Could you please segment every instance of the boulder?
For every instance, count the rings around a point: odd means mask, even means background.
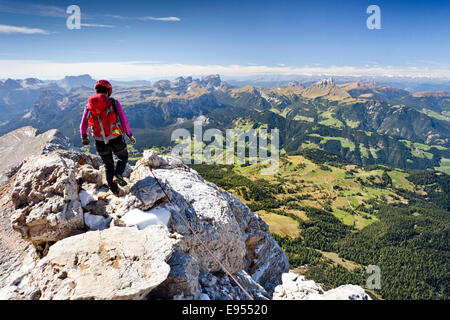
[[[245,243],[245,231],[240,228],[232,213],[231,209],[226,199],[222,195],[219,189],[205,183],[196,172],[177,169],[154,169],[155,173],[174,204],[192,228],[215,255],[233,274],[246,268],[245,259],[246,252]],[[199,262],[201,272],[213,272],[222,271],[221,267],[201,244],[178,214],[173,214],[169,224],[172,230],[184,236],[185,247],[189,248],[189,254]]]
[[[371,300],[370,296],[369,296],[361,286],[348,284],[347,285],[343,285],[337,288],[332,289],[324,293],[323,298],[325,300]]]
[[[171,257],[175,240],[169,237],[168,231],[161,226],[152,226],[147,229],[141,231],[134,228],[125,228],[115,227],[101,231],[93,231],[67,238],[58,242],[51,247],[46,257],[41,260],[32,272],[32,281],[40,290],[40,299],[65,300],[85,299],[108,300],[142,299],[153,289],[163,282],[171,271],[167,262]]]
[[[142,165],[154,168],[158,168],[168,163],[161,157],[159,155],[156,151],[152,150],[145,150],[142,158],[137,164],[136,166]]]
[[[76,162],[57,151],[45,155],[32,157],[25,161],[15,176],[15,181],[11,195],[15,210],[11,218],[13,228],[21,233],[23,238],[30,240],[37,247],[42,247],[45,243],[58,241],[76,233],[84,227],[83,222],[82,208],[78,196],[78,186],[75,171]]]
[[[103,184],[103,171],[100,169],[96,169],[89,165],[85,165],[80,168],[80,169],[78,173],[77,179],[81,179],[82,181],[86,183],[90,183],[94,184],[96,188],[100,188]]]
[[[164,198],[165,196],[163,192],[158,184],[154,178],[149,175],[133,184],[130,190],[130,194],[135,196],[141,203],[138,208],[142,210],[147,210],[153,207],[156,202]]]
[[[201,293],[198,279],[199,273],[199,266],[196,260],[189,255],[179,252],[175,252],[167,263],[170,265],[170,272],[166,280],[150,294],[150,298],[165,299],[171,299],[182,294],[183,297],[191,297],[194,299],[199,299]]]

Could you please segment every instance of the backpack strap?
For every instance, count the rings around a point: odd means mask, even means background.
[[[117,125],[120,127],[122,127],[119,115],[117,111],[117,109],[116,102],[114,98],[110,98],[111,103],[113,111],[116,116]],[[113,129],[113,125],[111,124],[110,124],[110,129],[111,133]],[[123,135],[123,132],[122,133]]]
[[[114,113],[116,114],[117,118],[119,118],[118,115],[116,104],[116,102],[114,98],[110,98],[111,104],[113,108]]]
[[[88,121],[92,121],[89,119],[93,119],[93,117],[88,105],[86,107],[88,112],[87,117],[88,117]],[[94,134],[93,123],[92,125],[88,127],[88,133],[90,133],[94,139]]]

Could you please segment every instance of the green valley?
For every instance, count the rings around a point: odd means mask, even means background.
[[[362,166],[342,162],[332,155],[316,149],[288,153],[280,157],[280,171],[274,176],[259,176],[260,164],[239,166],[211,165],[192,165],[204,178],[233,193],[269,224],[269,229],[288,255],[292,268],[329,288],[348,283],[359,284],[367,288],[365,268],[369,265],[380,266],[382,274],[382,285],[380,290],[371,290],[373,296],[384,299],[448,299],[449,295],[447,284],[449,271],[448,234],[450,227],[448,212],[450,208],[450,176],[436,171],[420,171],[397,169],[378,165]]]

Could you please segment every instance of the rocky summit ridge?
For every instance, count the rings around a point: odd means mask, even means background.
[[[49,148],[27,157],[10,173],[8,181],[1,186],[0,229],[0,299],[100,299],[104,300],[127,299],[247,299],[246,295],[223,271],[221,267],[205,249],[176,212],[181,213],[202,240],[234,276],[255,299],[296,299],[301,298],[370,299],[362,288],[345,286],[328,295],[319,287],[289,272],[289,265],[286,255],[270,234],[268,225],[233,195],[204,180],[197,172],[176,159],[147,150],[134,167],[128,166],[125,175],[129,183],[121,197],[112,196],[105,187],[104,169],[98,156],[86,154],[62,144],[60,148]],[[6,241],[5,232],[16,231],[16,244]],[[170,202],[154,177],[152,170],[171,200]]]

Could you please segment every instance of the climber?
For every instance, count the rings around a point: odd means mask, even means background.
[[[88,127],[95,141],[97,152],[104,162],[108,186],[111,192],[117,196],[121,193],[118,185],[125,186],[128,184],[122,176],[125,170],[128,159],[127,145],[123,136],[124,132],[128,137],[132,145],[137,142],[133,136],[126,116],[119,102],[110,97],[112,93],[112,86],[107,80],[99,80],[95,85],[96,94],[90,97],[84,111],[80,126],[80,130],[82,142],[85,146],[91,144],[87,134]],[[114,164],[113,153],[117,156],[118,160],[116,168]]]

